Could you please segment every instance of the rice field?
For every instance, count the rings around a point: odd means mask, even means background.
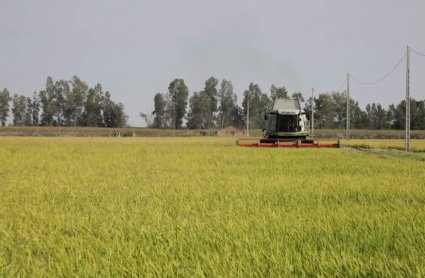
[[[266,149],[236,147],[231,138],[18,138],[0,138],[0,277],[421,277],[425,276],[425,162],[417,159],[422,153],[383,156],[370,153],[340,149]]]
[[[78,137],[85,136],[107,136],[111,133],[117,133],[126,134],[124,133],[134,134],[138,137],[191,137],[200,136],[201,132],[205,132],[207,130],[177,129],[160,129],[135,127],[117,128],[91,127],[67,127],[63,126],[59,127],[55,126],[0,126],[0,136],[61,136],[65,135]],[[350,130],[351,138],[359,138],[394,139],[399,139],[403,138],[405,134],[404,130]],[[322,137],[342,138],[346,133],[345,129],[315,129],[315,136]],[[411,130],[411,138],[418,139],[425,139],[425,130]],[[254,129],[249,131],[249,135],[256,137],[262,137],[263,133],[261,129]],[[208,131],[217,131],[215,128]],[[245,128],[241,130],[245,132]]]
[[[355,139],[353,140],[341,140],[341,145],[348,146],[357,147],[369,149],[386,149],[405,150],[405,139]],[[425,140],[419,139],[410,139],[410,151],[425,152]]]

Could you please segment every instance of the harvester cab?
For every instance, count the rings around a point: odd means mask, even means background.
[[[317,147],[338,148],[340,147],[340,143],[338,139],[315,139],[313,134],[310,134],[310,123],[307,118],[305,112],[301,107],[300,100],[296,97],[292,99],[280,98],[275,99],[272,109],[268,110],[264,115],[265,127],[263,130],[263,138],[239,138],[237,142],[238,146],[265,147]]]
[[[306,139],[309,134],[308,122],[304,110],[301,109],[299,98],[287,99],[281,98],[275,100],[272,109],[267,111],[265,115],[265,129],[263,129],[264,136],[271,139],[273,138],[300,139]]]

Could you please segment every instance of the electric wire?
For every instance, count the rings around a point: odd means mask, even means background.
[[[409,49],[414,52],[415,52],[415,53],[420,55],[425,56],[425,54],[423,54],[412,49]]]
[[[308,90],[304,95],[308,95],[312,90],[312,88]]]
[[[347,80],[346,78],[344,82],[341,86],[336,92],[339,92],[344,85],[346,84]]]
[[[318,92],[322,91],[316,88],[311,88],[313,89],[311,89],[305,93],[306,95],[312,91],[314,89],[315,93],[320,93]],[[346,83],[346,78],[343,84],[342,84],[340,88],[336,91],[334,92],[339,92],[341,89]]]
[[[391,74],[401,63],[407,55],[407,53],[406,53],[394,68],[386,75],[382,78],[374,82],[363,82],[359,81],[356,79],[350,74],[349,75],[355,82],[365,85],[370,85],[375,84],[383,80]]]

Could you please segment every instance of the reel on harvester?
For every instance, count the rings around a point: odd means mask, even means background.
[[[264,138],[239,138],[236,142],[238,146],[253,147],[283,147],[302,148],[306,147],[321,148],[340,148],[340,139],[316,139],[311,136],[309,130],[309,124],[305,115],[305,111],[301,109],[298,97],[290,99],[277,99],[274,101],[273,108],[266,113],[264,119],[266,123],[266,129],[263,130]]]

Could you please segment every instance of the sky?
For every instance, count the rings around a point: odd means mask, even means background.
[[[220,80],[231,80],[239,102],[251,82],[258,84],[263,92],[269,93],[271,85],[285,86],[290,93],[299,92],[311,95],[311,88],[320,93],[339,90],[348,73],[361,82],[372,82],[380,79],[393,69],[406,53],[407,44],[418,52],[425,53],[425,1],[365,0],[292,1],[256,0],[214,0],[142,1],[80,0],[65,1],[49,0],[20,1],[0,0],[0,87],[15,93],[31,96],[33,92],[43,90],[48,76],[56,80],[63,79],[70,80],[75,74],[92,87],[98,83],[111,94],[114,101],[124,103],[130,126],[145,126],[138,113],[153,111],[153,96],[158,92],[166,92],[170,82],[176,78],[183,78],[191,93],[203,89],[205,80],[212,76]],[[404,60],[391,75],[377,84],[366,86],[350,80],[350,95],[364,108],[367,103],[378,102],[385,106],[405,100],[406,82],[406,61]],[[425,100],[425,57],[411,52],[411,98]]]

